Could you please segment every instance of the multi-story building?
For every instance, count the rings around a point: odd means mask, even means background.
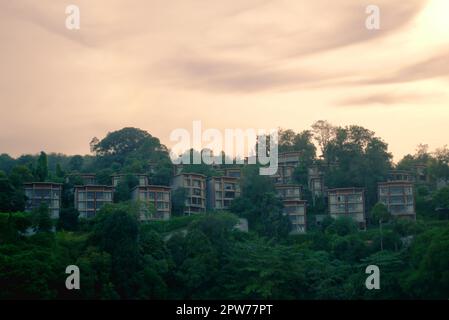
[[[275,187],[277,194],[283,201],[286,200],[301,200],[302,194],[302,187],[301,185],[291,184],[276,184]]]
[[[216,171],[224,176],[237,178],[241,178],[241,168],[237,167],[233,168],[221,168]]]
[[[288,216],[291,222],[292,226],[291,234],[295,234],[304,233],[306,232],[306,227],[307,223],[306,218],[306,212],[307,202],[304,200],[283,200],[283,207],[284,205],[283,213]]]
[[[117,187],[119,183],[129,175],[135,176],[138,180],[139,181],[138,185],[141,186],[145,186],[149,184],[148,177],[147,175],[143,174],[113,174],[115,175],[111,175],[112,181],[112,185],[115,187]]]
[[[141,221],[150,220],[166,220],[170,219],[171,213],[171,196],[170,192],[171,188],[166,186],[146,185],[148,186],[136,186],[132,191],[132,199],[136,201],[140,201],[143,205],[141,209],[140,218]]]
[[[29,183],[25,183],[24,187],[26,199],[25,211],[30,212],[34,209],[39,208],[42,203],[47,204],[51,218],[55,219],[59,217],[60,210],[61,206],[61,200],[62,184],[57,183],[45,182],[33,182]]]
[[[207,180],[207,208],[213,210],[224,210],[228,209],[232,201],[236,198],[240,196],[240,188],[239,179],[234,177],[224,176],[217,177],[213,177]]]
[[[308,186],[310,191],[311,191],[314,201],[316,197],[321,197],[325,195],[324,176],[324,174],[318,165],[314,165],[309,168],[308,169]]]
[[[339,188],[337,189],[329,189],[328,193],[329,213],[331,217],[336,218],[340,216],[347,216],[352,218],[356,222],[357,222],[360,228],[366,228],[365,203],[364,188]]]
[[[412,173],[408,171],[402,170],[392,170],[388,172],[388,181],[405,181],[414,182],[414,177]]]
[[[279,153],[278,158],[278,169],[276,174],[272,178],[274,179],[274,183],[279,184],[287,184],[292,183],[294,179],[293,175],[295,168],[299,165],[300,161],[300,157],[301,153],[299,152],[285,152],[283,153]]]
[[[283,206],[283,213],[288,216],[292,224],[292,234],[302,233],[306,233],[306,209],[307,203],[305,200],[301,200],[302,190],[302,185],[286,184],[279,184],[275,186],[278,197],[282,200]]]
[[[172,191],[183,187],[186,191],[186,197],[185,208],[184,213],[188,215],[197,213],[201,213],[206,211],[206,176],[201,174],[193,173],[182,173],[175,176],[172,181]]]
[[[84,186],[75,186],[74,191],[74,202],[75,208],[80,212],[80,217],[85,218],[90,218],[94,217],[101,208],[106,204],[113,202],[113,186],[95,185],[86,185]]]
[[[387,182],[383,182],[378,184],[378,200],[382,203],[387,206],[388,209],[392,216],[399,217],[404,217],[409,218],[415,220],[416,218],[415,206],[414,197],[414,186],[412,182],[406,181],[391,181]]]

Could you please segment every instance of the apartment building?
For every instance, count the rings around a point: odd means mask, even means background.
[[[171,215],[171,188],[166,186],[146,185],[148,186],[136,186],[132,191],[132,199],[135,201],[139,201],[144,205],[141,209],[140,218],[141,221],[152,220],[166,220],[170,219]]]
[[[112,185],[115,187],[117,187],[119,183],[129,175],[135,176],[138,180],[138,185],[141,186],[145,186],[149,184],[148,176],[144,174],[113,174],[115,175],[111,175],[112,181]]]
[[[85,218],[90,218],[94,217],[101,208],[106,204],[113,202],[113,193],[114,191],[112,186],[96,185],[87,185],[83,186],[74,186],[74,204],[75,208],[80,212],[80,217]]]
[[[221,168],[217,170],[216,171],[224,176],[236,178],[241,178],[241,168],[237,167],[233,168]]]
[[[365,207],[365,203],[364,188],[339,188],[337,189],[328,189],[328,197],[329,213],[331,217],[336,218],[340,216],[346,216],[350,217],[358,224],[361,229],[366,227]]]
[[[275,187],[277,194],[283,201],[286,200],[301,200],[302,194],[302,187],[301,185],[291,184],[277,184],[279,185],[275,185]]]
[[[308,169],[308,184],[309,190],[311,191],[314,201],[316,197],[321,197],[325,195],[324,176],[324,174],[321,169],[319,165],[314,165],[309,168]]]
[[[240,196],[240,188],[239,179],[234,177],[224,176],[220,176],[218,177],[213,177],[207,180],[207,208],[211,210],[227,210],[231,204],[234,199]]]
[[[286,152],[282,153],[279,153],[278,158],[278,169],[276,174],[272,176],[275,184],[288,184],[293,182],[293,175],[295,168],[299,165],[300,161],[300,152]]]
[[[38,209],[43,202],[48,206],[51,218],[55,219],[59,218],[59,216],[61,205],[61,200],[62,184],[57,183],[45,182],[33,182],[29,183],[24,183],[24,189],[26,198],[25,211],[30,212],[34,209]]]
[[[408,181],[391,181],[387,182],[383,182],[378,184],[378,201],[386,205],[389,211],[393,216],[398,217],[403,217],[411,219],[416,220],[415,204],[414,199],[414,186],[412,182]]]
[[[388,172],[388,176],[387,180],[390,181],[405,181],[414,182],[414,176],[411,172],[404,170],[392,170]]]
[[[306,217],[306,212],[307,202],[304,200],[283,200],[284,210],[283,208],[283,213],[289,217],[292,227],[291,234],[298,234],[305,233],[307,224]]]
[[[283,206],[283,213],[288,216],[292,224],[292,234],[305,233],[306,231],[306,211],[307,201],[301,200],[302,194],[302,186],[293,184],[279,184],[275,186],[278,197],[282,200]]]
[[[186,191],[186,196],[185,209],[184,213],[188,215],[192,214],[201,213],[206,211],[206,176],[201,174],[191,173],[182,173],[175,176],[172,181],[172,191],[183,187]]]

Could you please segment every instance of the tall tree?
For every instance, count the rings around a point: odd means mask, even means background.
[[[48,175],[48,170],[47,157],[46,153],[42,151],[38,159],[36,170],[36,179],[37,177],[38,181],[43,182],[47,179]]]

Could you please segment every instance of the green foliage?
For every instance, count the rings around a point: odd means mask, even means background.
[[[172,192],[172,198],[171,196],[172,206],[172,214],[174,217],[178,217],[184,215],[185,209],[185,204],[187,196],[187,190],[184,188],[178,188]]]
[[[46,180],[48,176],[48,169],[47,156],[45,152],[41,152],[39,157],[37,163],[35,174],[37,181],[43,182],[46,181]]]
[[[372,223],[377,224],[380,222],[385,222],[389,221],[390,218],[391,220],[391,215],[389,212],[387,207],[382,203],[378,203],[372,208],[371,212],[371,216]]]
[[[448,299],[449,285],[449,226],[445,210],[449,208],[447,187],[436,192],[429,184],[416,189],[416,206],[419,221],[392,219],[383,205],[377,204],[370,211],[373,222],[383,221],[382,231],[373,227],[361,233],[352,219],[326,217],[317,228],[309,228],[307,235],[288,236],[291,222],[282,213],[282,204],[276,196],[274,187],[269,177],[259,175],[259,165],[243,166],[241,184],[242,196],[233,202],[231,211],[249,221],[250,233],[236,232],[237,215],[219,212],[183,217],[186,195],[182,188],[172,194],[173,219],[166,221],[138,222],[140,205],[128,203],[129,192],[138,182],[130,175],[117,188],[114,199],[120,203],[104,206],[93,220],[78,220],[78,212],[73,209],[73,186],[82,182],[72,177],[65,184],[57,232],[51,232],[53,223],[44,205],[31,214],[22,212],[25,200],[22,188],[23,182],[62,180],[65,173],[96,172],[98,183],[110,185],[112,173],[148,173],[153,184],[168,185],[173,171],[166,147],[144,130],[126,128],[108,134],[105,139],[92,142],[96,156],[66,156],[58,154],[25,155],[15,159],[3,154],[0,160],[0,182],[0,223],[0,299],[353,299]],[[309,202],[308,221],[326,212],[325,199],[313,199],[307,187],[307,170],[311,163],[317,163],[315,146],[310,141],[315,138],[323,154],[323,160],[318,163],[325,168],[326,185],[332,186],[366,187],[369,208],[375,204],[377,182],[383,180],[391,166],[387,145],[371,131],[355,126],[340,128],[320,120],[312,126],[312,131],[296,133],[291,130],[280,130],[279,151],[301,151],[301,162],[294,172],[295,181],[304,185],[305,197]],[[449,177],[447,150],[443,149],[431,155],[422,146],[414,156],[406,156],[397,167],[410,170],[417,164],[426,163],[433,182]],[[72,264],[80,266],[82,290],[65,290],[65,267]],[[381,290],[365,290],[366,266],[374,264],[381,268]],[[215,171],[204,165],[186,166],[185,171],[216,175]],[[32,225],[38,233],[31,235],[26,232]]]
[[[70,208],[61,208],[58,223],[58,228],[61,229],[69,231],[74,231],[78,229],[78,222],[79,212],[75,209],[72,207],[68,207]]]
[[[0,173],[0,211],[5,212],[23,211],[25,204],[25,196],[22,187],[17,187],[13,185],[8,177],[1,172]]]
[[[415,240],[411,249],[411,257],[412,267],[404,281],[404,285],[408,293],[412,298],[441,299],[447,300],[449,296],[449,228],[446,224],[446,227],[428,230],[419,236]]]
[[[53,226],[53,223],[50,217],[49,209],[47,205],[44,203],[40,203],[42,204],[38,208],[34,210],[32,214],[33,224],[34,228],[39,232],[50,232]]]

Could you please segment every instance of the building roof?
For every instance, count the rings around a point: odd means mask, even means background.
[[[179,176],[190,175],[198,176],[200,177],[207,178],[207,176],[202,174],[196,173],[191,173],[183,172],[181,173],[180,173],[174,176],[174,178]]]
[[[338,188],[328,189],[329,194],[330,193],[347,192],[364,192],[365,190],[364,188],[356,187],[347,187],[343,188]]]
[[[275,188],[303,188],[303,185],[299,184],[275,184]]]
[[[114,189],[114,187],[109,185],[90,184],[86,185],[75,185],[74,187],[75,189],[80,188],[105,188]]]
[[[172,189],[172,188],[168,186],[156,185],[149,185],[143,186],[137,185],[130,191],[133,191],[137,189],[164,189],[168,191]]]
[[[411,185],[415,184],[411,181],[403,180],[395,180],[397,181],[392,181],[380,182],[378,183],[379,187],[381,185],[396,185],[394,184],[401,185],[405,185],[403,184]]]
[[[148,176],[147,174],[135,173],[118,173],[114,174],[111,174],[110,177],[114,177],[127,176],[129,175],[134,176]]]
[[[64,185],[62,183],[48,182],[29,182],[22,184],[26,186],[28,185],[30,186],[33,185],[56,185],[60,186]]]

